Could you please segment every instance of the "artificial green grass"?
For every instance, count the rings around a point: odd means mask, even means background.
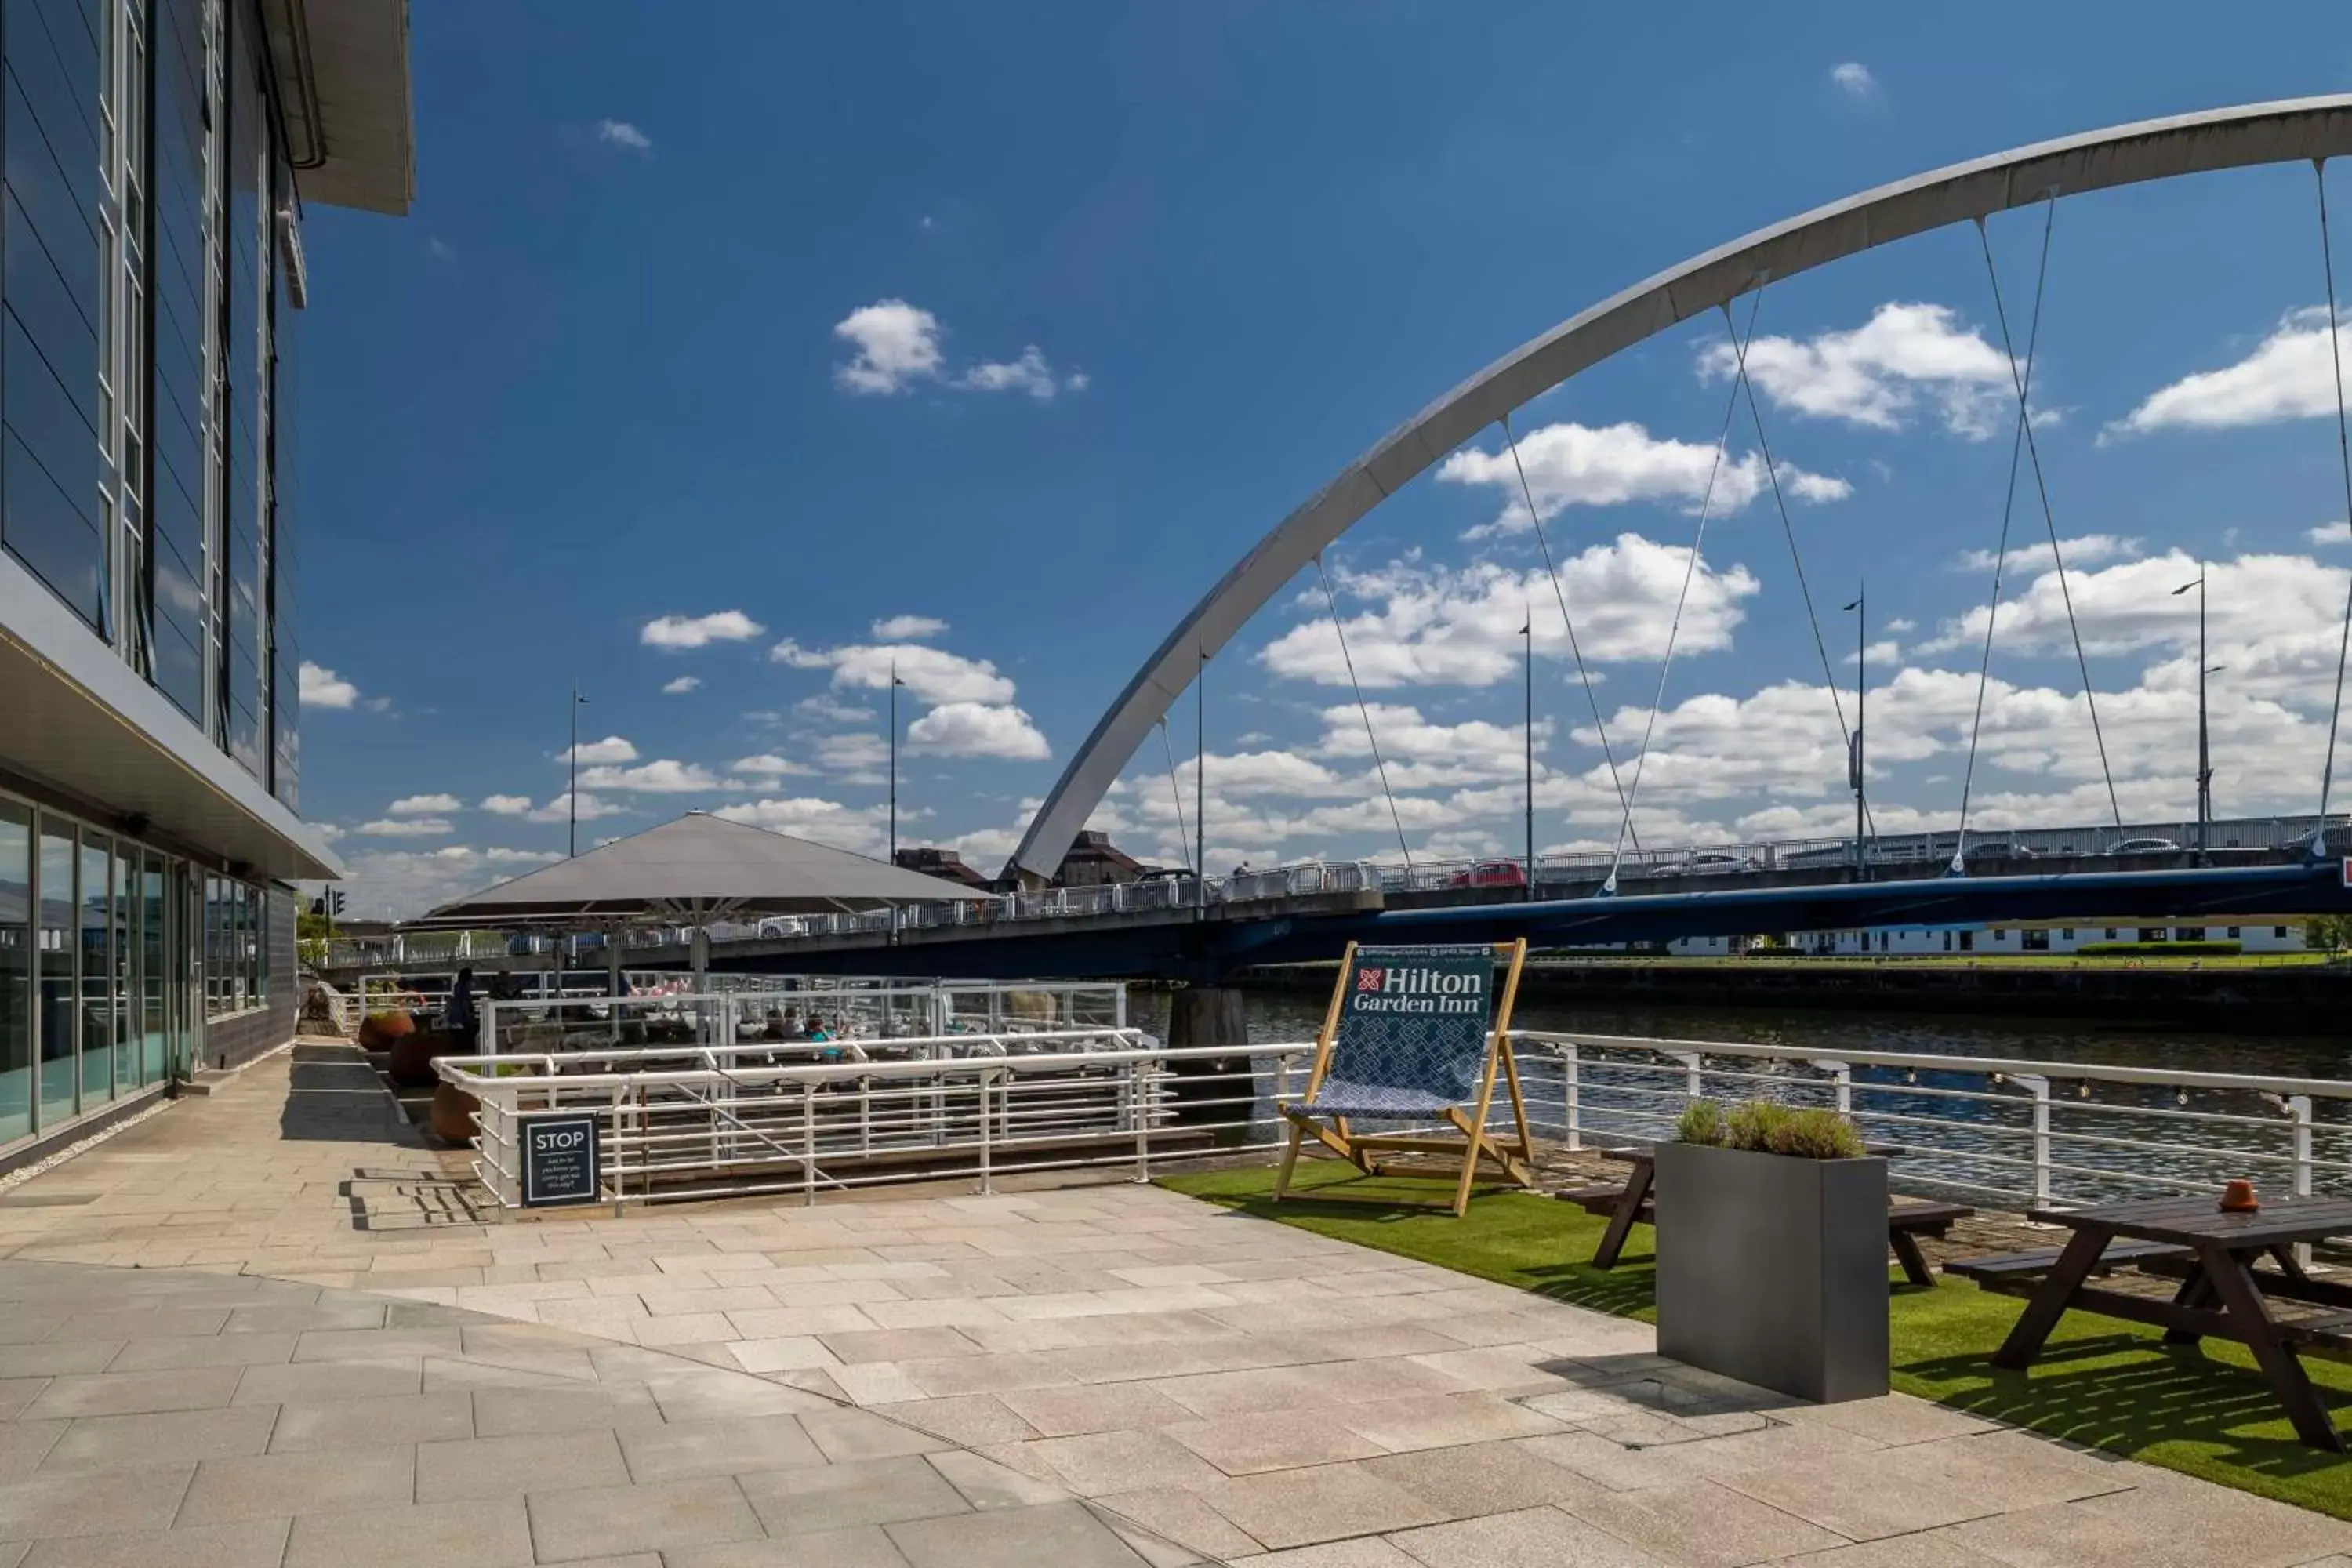
[[[2157,1330],[2090,1314],[2067,1313],[2032,1369],[2021,1374],[1992,1368],[1989,1358],[2006,1336],[2022,1303],[1954,1279],[1916,1288],[1894,1277],[1891,1284],[1892,1379],[1896,1389],[1976,1414],[2344,1518],[2352,1520],[2352,1460],[2303,1446],[2242,1345],[2210,1340],[2200,1348],[2165,1347]],[[1606,1222],[1562,1201],[1508,1190],[1474,1196],[1467,1216],[1342,1201],[1271,1201],[1274,1171],[1259,1167],[1166,1175],[1160,1184],[1221,1205],[1595,1310],[1654,1321],[1652,1231],[1637,1226],[1616,1269],[1602,1271],[1589,1265]],[[1412,1178],[1366,1178],[1340,1161],[1302,1162],[1293,1191],[1344,1187],[1351,1195],[1427,1198],[1453,1184]],[[2352,1404],[2352,1368],[2316,1359],[2305,1363],[2324,1400],[2338,1413]]]

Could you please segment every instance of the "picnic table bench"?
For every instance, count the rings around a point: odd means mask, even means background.
[[[1601,1151],[1605,1157],[1631,1166],[1625,1184],[1601,1184],[1561,1191],[1557,1196],[1610,1222],[1592,1260],[1594,1268],[1612,1268],[1617,1264],[1631,1229],[1636,1223],[1655,1224],[1654,1145],[1639,1144]],[[1910,1283],[1925,1286],[1933,1284],[1933,1275],[1918,1246],[1919,1237],[1945,1237],[1953,1222],[1973,1215],[1974,1209],[1961,1205],[1900,1200],[1889,1205],[1889,1245]],[[1875,1156],[1893,1157],[1905,1152],[1898,1144],[1868,1144],[1865,1150]]]
[[[2160,1327],[2167,1343],[2191,1346],[2207,1336],[2246,1343],[2304,1443],[2338,1454],[2347,1447],[2304,1371],[2297,1352],[2309,1350],[2352,1355],[2352,1286],[2309,1276],[2292,1251],[2295,1245],[2352,1233],[2352,1198],[2296,1195],[2268,1200],[2257,1211],[2224,1212],[2210,1196],[2136,1200],[2069,1210],[2032,1209],[2028,1218],[2074,1232],[2063,1249],[1957,1261],[1947,1271],[1976,1279],[1982,1289],[2023,1297],[2028,1304],[1992,1361],[1998,1367],[2021,1371],[2032,1365],[2064,1311],[2083,1310]],[[2168,1300],[2089,1283],[2124,1262],[2179,1283]]]

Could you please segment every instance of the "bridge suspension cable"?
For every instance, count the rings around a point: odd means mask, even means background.
[[[1352,663],[1332,587],[1325,566],[1322,552],[1316,553],[1315,565],[1324,594],[1350,685],[1365,730],[1383,795],[1386,799],[1407,871],[1412,869],[1411,853],[1377,741],[1373,723]]]
[[[2054,572],[2058,579],[2115,826],[2120,831],[2122,819],[2092,682],[2063,557],[2063,553],[2028,406],[2026,388],[2015,353],[1983,216],[1975,219],[2011,379],[2020,403],[2022,436],[2053,552]]]
[[[1541,516],[1536,506],[1517,445],[1507,411],[1499,420],[1545,565],[1560,613],[1578,674],[1592,712],[1597,732],[1612,778],[1612,788],[1631,820],[1626,793],[1595,690],[1566,600],[1562,581],[1550,552]],[[1633,840],[1637,854],[1640,847],[1637,833]]]
[[[1849,757],[1853,754],[1853,732],[1846,722],[1840,693],[1796,536],[1762,422],[1759,405],[1747,369],[1747,348],[1734,331],[1732,337],[1736,365],[1734,400],[1744,389],[1761,458],[1791,560],[1834,715],[1840,728],[1842,746]],[[1874,814],[1864,807],[1867,831],[1875,834]],[[1756,279],[1759,296],[1769,276],[1759,272]]]
[[[1662,708],[1685,611],[1710,519],[1713,497],[1727,449],[1728,435],[1738,406],[1738,384],[1736,381],[1727,398],[1726,411],[1713,451],[1692,545],[1689,552],[1652,704],[1635,762],[1632,784],[1622,802],[1623,812],[1608,876],[1602,890],[1613,893],[1657,719]],[[1738,324],[1727,300],[1721,307],[1738,357],[1745,358]],[[1746,342],[1753,342],[1765,289],[1759,286],[1752,301]]]
[[[2313,159],[2317,192],[2317,206],[2326,286],[2337,425],[2339,455],[2347,518],[2352,518],[2352,437],[2347,437],[2347,403],[2336,290],[2333,279],[2332,247],[2325,189],[2325,158]],[[2344,627],[2339,640],[2339,652],[2320,794],[2318,818],[2311,845],[2312,858],[2325,856],[2326,820],[2344,690],[2347,652],[2352,652],[2352,587],[2348,587]]]
[[[1158,722],[1166,752],[1171,793],[1179,825],[1181,851],[1187,869],[1199,876],[1199,868],[1192,865],[1192,843],[1190,830],[1185,816],[1176,763],[1167,721],[1164,714]]]
[[[1992,584],[1960,804],[1958,828],[1951,868],[1956,875],[1965,873],[1965,842],[1992,647],[2013,516],[2017,482],[2023,455],[2028,413],[2026,396],[2033,374],[2054,217],[2054,193],[2045,204],[2045,224],[2030,323],[2020,400],[1993,569]]]

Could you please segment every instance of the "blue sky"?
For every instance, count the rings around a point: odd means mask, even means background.
[[[360,909],[407,910],[561,851],[569,685],[587,692],[583,844],[701,806],[869,851],[881,846],[882,699],[893,647],[905,678],[902,839],[955,844],[992,871],[1093,721],[1179,616],[1274,522],[1400,420],[1522,340],[1685,255],[1866,185],[2040,138],[2167,112],[2352,88],[2352,48],[2316,5],[2224,26],[2209,6],[1975,7],[1964,28],[1915,8],[1478,8],[1475,26],[1427,5],[698,7],[422,7],[413,23],[419,200],[403,222],[314,208],[301,363],[305,815],[338,832]],[[2058,206],[2035,387],[2036,431],[2125,816],[2186,813],[2192,800],[2194,607],[2168,592],[2210,557],[2221,812],[2307,810],[2315,802],[2345,588],[2342,504],[2310,170],[2279,167],[2084,198]],[[1838,731],[1744,401],[1717,466],[1730,388],[1720,319],[1670,331],[1536,402],[1517,426],[1616,750],[1638,751],[1703,496],[1707,529],[1639,798],[1637,826],[1654,842],[1834,832],[1848,816]],[[1852,584],[1872,585],[1874,796],[1882,827],[1954,819],[1991,574],[2015,406],[1974,230],[1928,235],[1767,289],[1750,369],[1840,682],[1852,683]],[[1620,814],[1540,563],[1491,431],[1361,522],[1326,559],[1415,854],[1510,852],[1519,837],[1517,626],[1536,600],[1540,845],[1611,843]],[[1319,588],[1308,573],[1212,666],[1207,726],[1211,865],[1397,850]],[[1985,825],[2100,820],[2110,809],[2029,475],[2008,570],[1971,815]],[[1097,820],[1147,858],[1181,858],[1165,754],[1155,738]],[[1990,233],[2021,341],[2042,233],[2038,212],[1998,219]],[[1190,700],[1173,738],[1190,812]]]

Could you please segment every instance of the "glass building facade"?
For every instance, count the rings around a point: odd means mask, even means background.
[[[268,1012],[292,964],[293,894],[211,874],[188,860],[6,794],[0,794],[0,1147],[62,1125],[189,1069],[197,1060],[205,1025]]]
[[[299,819],[300,751],[292,366],[306,280],[300,242],[304,200],[404,213],[413,184],[404,0],[0,0],[0,1156],[186,1072],[279,1044],[293,1029],[295,878],[333,874],[333,858]]]
[[[0,23],[0,543],[279,802],[299,805],[299,690],[290,444],[275,420],[299,298],[299,216],[257,0],[4,0]]]

